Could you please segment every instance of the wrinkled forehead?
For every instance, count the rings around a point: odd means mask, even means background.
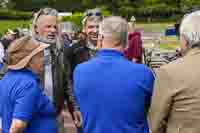
[[[41,15],[38,19],[36,23],[36,25],[57,25],[58,23],[58,21],[57,16],[45,15]]]
[[[88,19],[86,22],[86,27],[91,26],[99,26],[99,25],[101,21],[101,19],[93,18],[95,19]]]

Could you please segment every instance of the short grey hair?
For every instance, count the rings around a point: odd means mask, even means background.
[[[33,20],[33,25],[36,25],[38,21],[38,19],[41,17],[39,16],[45,15],[56,16],[57,18],[58,14],[58,11],[56,9],[50,8],[44,8],[40,9],[36,14],[35,12]]]
[[[198,45],[200,46],[200,10],[199,10],[197,11],[196,11],[186,15],[183,19],[180,27],[180,36],[184,38],[188,43],[188,46],[191,47]]]
[[[101,35],[105,37],[103,38],[108,38],[113,39],[121,42],[119,43],[124,46],[122,47],[126,47],[127,46],[128,30],[128,24],[126,20],[121,17],[117,16],[106,17],[100,24],[99,31],[100,36]]]

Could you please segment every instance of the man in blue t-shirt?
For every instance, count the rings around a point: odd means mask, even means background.
[[[154,80],[154,76],[151,70],[142,64],[137,64],[129,61],[122,55],[123,51],[126,46],[127,42],[127,22],[120,17],[109,17],[104,19],[100,25],[100,32],[98,38],[98,47],[101,49],[94,58],[89,61],[84,63],[77,66],[74,72],[74,86],[75,92],[83,117],[83,128],[85,133],[149,133],[149,130],[147,120],[146,113],[149,107],[153,88]]]

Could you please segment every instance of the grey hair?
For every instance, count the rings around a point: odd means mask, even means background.
[[[188,43],[188,46],[191,47],[196,46],[196,45],[200,46],[200,10],[198,11],[196,11],[186,15],[183,19],[180,27],[180,36],[184,38]]]
[[[58,14],[58,11],[56,9],[50,8],[42,8],[44,9],[40,9],[36,14],[35,12],[33,20],[33,25],[36,25],[38,21],[38,19],[39,19],[41,15],[45,15],[56,16],[57,18]]]
[[[103,38],[108,38],[113,39],[121,42],[119,43],[124,46],[122,47],[126,47],[127,46],[128,30],[128,24],[126,20],[121,17],[117,16],[106,17],[100,24],[99,31],[100,36],[101,35],[105,37]]]

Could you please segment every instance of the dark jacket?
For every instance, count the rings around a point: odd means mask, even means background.
[[[80,41],[76,43],[71,46],[72,47],[65,48],[66,57],[69,61],[71,66],[71,72],[73,72],[75,67],[79,64],[90,59],[90,49],[86,46],[85,42]]]
[[[76,66],[79,64],[89,60],[93,55],[91,54],[94,53],[91,49],[87,47],[87,45],[85,41],[80,41],[76,43],[71,46],[64,49],[65,56],[65,60],[67,61],[64,61],[69,63],[67,65],[69,69],[68,76],[68,89],[69,87],[68,91],[71,91],[73,95],[74,94],[72,84],[73,86],[73,72]],[[74,110],[79,109],[79,107],[76,103],[77,102],[72,102],[68,105],[73,107],[76,109]],[[75,96],[74,96],[70,98],[74,99],[71,101],[76,101]],[[72,108],[69,107],[69,111],[71,112],[73,111]]]
[[[53,93],[54,103],[56,107],[58,114],[64,106],[64,94],[67,87],[67,82],[64,77],[65,77],[66,73],[65,75],[65,69],[66,69],[63,64],[64,64],[64,61],[62,55],[63,57],[63,50],[61,49],[56,49],[56,50],[53,55],[52,53],[53,58],[52,56],[53,61],[52,66],[53,72],[52,70],[53,74]]]
[[[8,48],[12,41],[13,40],[9,40],[5,38],[2,38],[0,41],[3,45],[5,50]]]
[[[57,109],[58,114],[64,106],[64,101],[66,101],[68,106],[68,108],[70,111],[71,114],[74,111],[79,109],[72,89],[73,88],[69,87],[70,82],[69,84],[68,76],[70,73],[70,67],[69,60],[65,58],[66,52],[68,52],[64,50],[64,46],[60,47],[62,48],[57,48],[53,50],[52,49],[53,61],[53,77],[54,93],[53,91],[54,97],[55,105]]]
[[[134,33],[129,33],[128,38],[128,47],[124,52],[126,58],[130,60],[134,59],[133,58],[137,59],[137,63],[142,63],[142,57],[143,51],[142,44],[141,33],[139,32],[132,32]]]

